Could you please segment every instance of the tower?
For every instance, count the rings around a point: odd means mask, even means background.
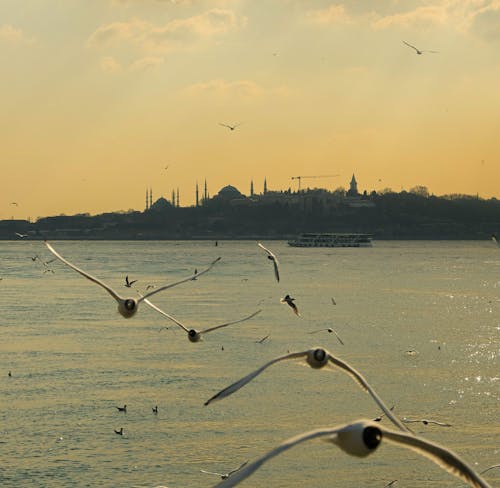
[[[172,193],[172,203],[173,207],[175,207],[176,199],[175,191],[173,188]]]
[[[199,191],[198,184],[196,181],[196,207],[200,206],[199,205]]]
[[[179,191],[179,189],[177,186],[177,205],[175,206],[180,207]]]
[[[148,202],[148,189],[146,189],[145,207],[145,211],[147,211],[149,209]]]
[[[152,206],[153,200],[152,192],[152,188],[150,186],[149,201],[149,208],[153,207]]]
[[[359,195],[357,186],[357,182],[355,178],[355,176],[353,173],[352,178],[350,184],[350,188],[348,192],[346,193],[350,196],[355,196]]]
[[[205,178],[204,187],[204,202],[206,202],[208,200],[207,185],[206,179]]]
[[[251,180],[250,189],[250,196],[253,197],[254,195],[254,187],[253,180]]]
[[[263,192],[265,195],[267,192],[267,180],[265,177],[264,181],[264,185]]]

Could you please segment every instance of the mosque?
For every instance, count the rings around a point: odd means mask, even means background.
[[[210,202],[229,202],[233,205],[244,205],[262,201],[273,201],[303,198],[307,191],[292,192],[290,188],[285,191],[272,191],[268,190],[267,179],[264,178],[262,193],[258,194],[254,190],[254,183],[252,179],[250,182],[250,191],[248,197],[240,192],[235,186],[229,185],[222,187],[215,196],[211,197],[208,191],[206,178],[204,182],[203,192],[200,196],[200,189],[197,181],[195,189],[195,207],[205,206]],[[145,207],[145,211],[156,211],[169,208],[180,207],[180,202],[179,189],[172,190],[171,201],[162,196],[153,202],[153,192],[151,187],[146,190]],[[345,202],[351,206],[365,206],[362,201],[362,196],[358,190],[358,186],[354,173],[349,184],[349,189],[345,193]]]

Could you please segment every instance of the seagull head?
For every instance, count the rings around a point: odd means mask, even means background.
[[[198,342],[201,340],[201,336],[199,332],[194,329],[192,329],[188,331],[188,337],[189,341],[194,342]]]
[[[128,318],[132,317],[136,312],[138,307],[138,302],[133,298],[129,298],[122,300],[119,302],[118,309],[119,312],[123,317]]]
[[[325,350],[321,348],[313,349],[307,351],[306,361],[312,368],[316,369],[320,369],[328,363],[328,359],[329,355]]]
[[[341,449],[348,454],[359,457],[365,457],[375,451],[382,441],[382,430],[368,421],[363,420],[346,426],[333,436],[327,440],[335,444]]]

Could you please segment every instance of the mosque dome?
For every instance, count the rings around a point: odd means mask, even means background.
[[[164,197],[161,197],[153,203],[150,208],[151,210],[155,210],[156,211],[161,210],[172,207],[172,204],[165,199]]]
[[[221,189],[217,195],[217,197],[223,198],[228,200],[245,197],[244,196],[238,189],[231,185],[227,185]]]

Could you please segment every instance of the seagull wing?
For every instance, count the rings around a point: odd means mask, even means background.
[[[215,472],[208,471],[200,469],[200,472],[208,474],[220,476],[220,477],[224,476],[223,474]]]
[[[138,299],[138,303],[155,294],[159,292],[186,282],[191,281],[196,277],[200,276],[211,270],[214,265],[222,258],[218,257],[205,269],[188,277],[173,283],[164,285],[156,288]]]
[[[414,46],[410,44],[403,40],[403,43],[410,47],[416,51],[419,52],[418,48],[417,48]]]
[[[415,451],[431,460],[445,470],[466,482],[472,486],[478,488],[492,488],[476,472],[453,452],[437,444],[419,437],[383,428],[381,428],[382,434],[382,438],[392,443],[401,445]]]
[[[175,323],[182,328],[185,332],[189,332],[189,329],[180,322],[170,315],[162,310],[151,302],[146,298],[142,297],[143,301],[147,304],[152,308],[167,318]]]
[[[279,262],[277,257],[274,253],[264,246],[259,242],[256,244],[266,252],[273,262],[274,267],[274,271],[277,282],[279,282],[280,278],[279,273]]]
[[[344,426],[338,426],[340,427],[318,429],[302,434],[298,435],[287,440],[277,447],[241,469],[236,473],[214,486],[213,488],[227,488],[235,486],[240,482],[251,475],[265,463],[276,456],[300,443],[313,439],[328,436],[335,436]]]
[[[229,125],[221,123],[218,124],[220,125],[227,128],[231,129],[232,127]]]
[[[102,287],[119,303],[123,298],[118,295],[110,286],[88,273],[82,270],[76,266],[71,263],[60,255],[46,240],[45,243],[50,252],[55,255],[58,259],[77,272],[91,281],[97,284]]]
[[[209,328],[200,331],[199,333],[202,334],[210,332],[220,328],[239,323],[248,320],[252,318],[261,312],[263,310],[259,310],[255,312],[248,316],[232,322],[226,323]]]
[[[270,361],[259,368],[253,372],[242,378],[231,385],[225,388],[213,396],[208,400],[204,404],[205,406],[216,400],[220,400],[230,395],[235,392],[248,383],[257,376],[270,366],[280,361],[288,359],[293,359],[305,357],[307,356],[308,351],[302,351],[304,352],[292,353],[278,357]]]
[[[334,329],[332,327],[332,330],[336,337],[342,346],[343,344],[344,346],[344,343],[340,337]]]
[[[483,474],[492,469],[499,468],[500,466],[500,464],[495,465],[491,466],[480,472],[480,474]]]
[[[228,472],[227,475],[228,477],[240,470],[245,466],[248,464],[249,460],[247,460],[244,462],[238,467]]]
[[[308,332],[308,334],[315,334],[322,331],[329,330],[324,328],[323,329],[319,329],[314,331]]]
[[[361,373],[347,363],[335,357],[330,353],[328,353],[329,361],[352,377],[366,392],[368,392],[386,415],[397,427],[404,431],[409,432],[408,428],[398,419],[393,414],[386,406],[382,400],[369,384]]]

